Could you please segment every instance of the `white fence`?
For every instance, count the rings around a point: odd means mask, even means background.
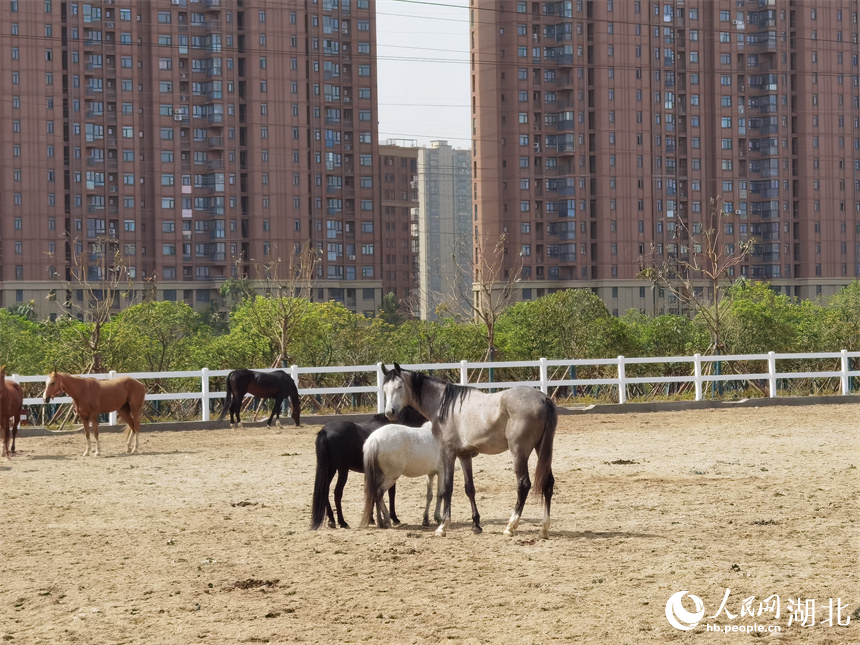
[[[860,369],[851,370],[851,359],[860,359],[860,351],[851,352],[843,350],[839,352],[785,354],[776,353],[743,355],[653,357],[631,358],[621,356],[610,359],[540,359],[536,361],[470,362],[402,365],[407,369],[436,371],[441,370],[459,370],[459,384],[482,389],[504,389],[516,386],[536,387],[546,394],[550,388],[606,385],[617,387],[618,403],[625,404],[628,399],[628,386],[639,384],[694,384],[696,402],[703,400],[705,384],[745,380],[766,381],[770,398],[778,396],[778,380],[839,378],[842,396],[852,392],[852,377],[860,377]],[[118,373],[82,375],[100,379],[110,379],[119,376],[130,376],[145,382],[150,379],[193,378],[200,380],[200,389],[194,392],[150,393],[145,396],[147,401],[184,400],[201,400],[202,421],[210,420],[211,401],[224,398],[225,392],[209,391],[210,378],[226,376],[231,370],[203,370],[167,372]],[[286,370],[298,384],[302,374],[351,373],[375,374],[376,385],[306,388],[299,388],[299,395],[326,395],[376,393],[378,412],[383,410],[383,381],[382,364],[355,366],[309,367],[292,366]],[[499,382],[492,381],[470,382],[470,372],[503,368],[530,368],[538,370],[539,380]],[[627,377],[627,366],[670,364],[689,364],[689,373],[685,375]],[[838,359],[839,369],[830,371],[777,371],[778,361]],[[767,361],[767,372],[716,374],[707,369],[708,364],[729,364],[750,361]],[[550,370],[563,372],[568,376],[579,367],[606,366],[614,367],[616,376],[604,378],[549,378]],[[10,378],[20,383],[46,383],[47,376],[22,376],[12,374]],[[25,398],[24,405],[45,405],[41,398]],[[52,398],[52,404],[72,403],[69,397]],[[110,423],[116,424],[116,413],[111,413]]]

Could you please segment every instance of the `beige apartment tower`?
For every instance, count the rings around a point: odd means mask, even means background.
[[[0,102],[0,297],[4,308],[34,299],[40,315],[58,314],[57,305],[44,299],[50,289],[66,289],[71,258],[82,257],[91,281],[100,281],[99,256],[120,250],[136,283],[156,276],[159,298],[184,301],[200,309],[219,306],[220,283],[239,272],[256,278],[256,268],[289,258],[299,245],[310,243],[320,256],[313,298],[339,300],[356,312],[375,313],[383,295],[381,208],[375,58],[374,0],[321,0],[307,3],[277,0],[93,0],[89,3],[54,0],[6,0],[0,7],[0,86],[6,99]]]
[[[658,259],[689,252],[680,221],[693,235],[706,224],[711,198],[721,198],[733,216],[721,222],[728,246],[755,237],[755,251],[735,274],[769,281],[782,293],[806,299],[828,294],[860,276],[860,78],[857,3],[851,0],[804,1],[800,0],[580,0],[549,2],[476,0],[471,4],[473,180],[477,240],[493,240],[507,234],[509,264],[520,254],[524,262],[521,298],[534,298],[557,289],[582,287],[594,289],[614,312],[675,309],[635,276],[653,248]]]
[[[471,188],[471,151],[452,148],[446,141],[432,141],[430,146],[420,149],[418,157],[418,205],[417,209],[420,280],[419,312],[422,319],[434,320],[439,306],[452,299],[457,299],[471,292],[472,279]]]

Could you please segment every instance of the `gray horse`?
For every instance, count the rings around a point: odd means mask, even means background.
[[[557,423],[557,411],[554,403],[538,390],[526,387],[517,387],[498,393],[488,394],[473,388],[447,383],[419,372],[406,371],[395,362],[393,370],[383,369],[384,378],[385,412],[389,419],[394,419],[404,406],[411,405],[432,422],[432,432],[441,444],[444,473],[442,490],[443,504],[442,520],[435,534],[444,536],[450,526],[450,504],[453,485],[454,459],[460,458],[468,495],[472,504],[473,532],[481,533],[480,520],[474,500],[471,459],[475,454],[498,454],[508,449],[512,453],[517,483],[517,502],[504,534],[511,537],[519,522],[527,495],[532,486],[528,471],[528,460],[533,450],[538,457],[535,475],[535,491],[543,501],[544,513],[539,535],[547,539],[550,525],[550,509],[554,480],[551,469],[553,441]]]

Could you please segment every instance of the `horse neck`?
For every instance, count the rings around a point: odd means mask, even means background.
[[[412,395],[410,405],[423,415],[427,419],[434,422],[438,417],[445,388],[445,384],[431,379],[426,379],[422,387],[421,396],[420,401],[414,394],[414,389]]]
[[[57,373],[55,377],[57,381],[60,390],[72,397],[74,397],[78,392],[83,379],[65,373]]]

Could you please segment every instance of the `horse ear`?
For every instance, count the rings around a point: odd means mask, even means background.
[[[394,365],[394,370],[396,374],[398,377],[401,376],[401,372],[402,372],[401,368],[399,364],[395,362]]]
[[[384,376],[386,376],[391,372],[385,366],[384,362],[381,367],[382,367],[382,372]]]

